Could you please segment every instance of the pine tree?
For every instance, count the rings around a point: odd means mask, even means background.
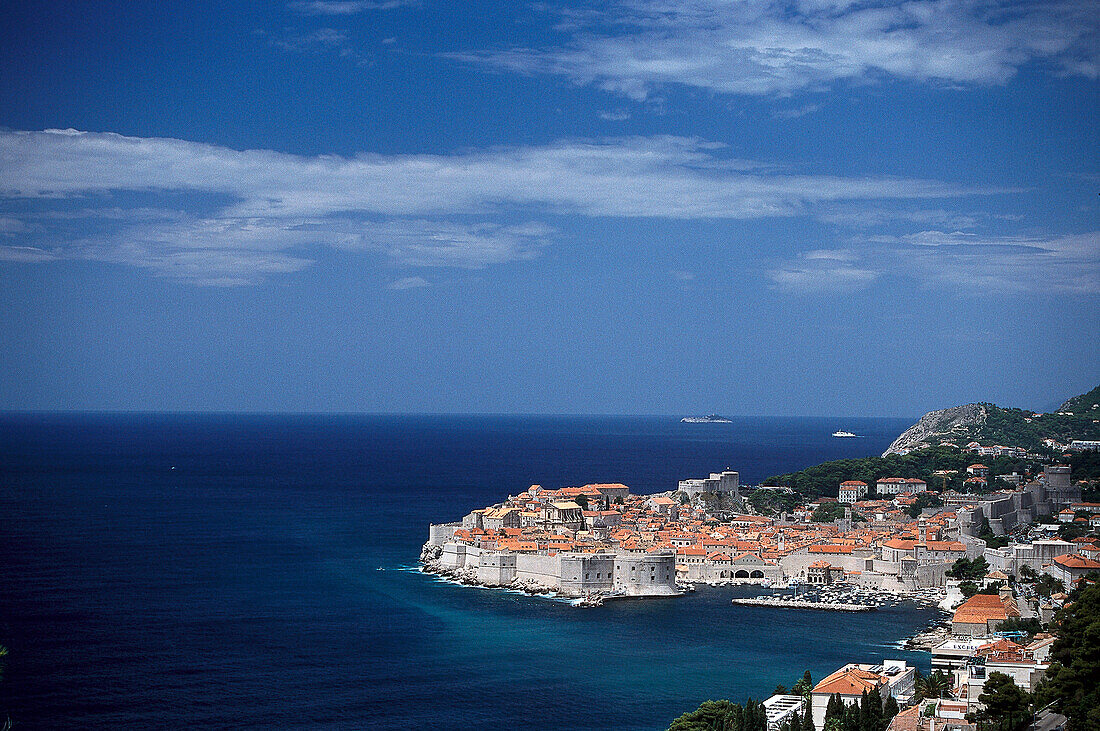
[[[808,704],[805,712],[802,718],[801,731],[817,731],[814,724],[812,712],[812,707]]]
[[[899,705],[893,696],[888,696],[883,709],[883,716],[887,726],[900,711]]]
[[[844,710],[843,719],[845,731],[861,731],[861,712],[858,702],[845,706]]]
[[[869,731],[884,731],[887,724],[884,722],[883,707],[883,703],[879,689],[876,687],[866,694],[868,709],[868,716],[870,720]]]
[[[813,684],[810,671],[806,670],[800,680],[792,687],[791,691],[792,693],[806,697],[810,694],[813,688]]]

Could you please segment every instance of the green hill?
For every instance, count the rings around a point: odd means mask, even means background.
[[[1058,410],[1060,412],[1070,412],[1076,415],[1088,415],[1096,418],[1100,413],[1100,385],[1088,392],[1072,398],[1063,403]]]
[[[1100,410],[1091,408],[1100,401],[1100,386],[1088,393],[1072,398],[1056,413],[1037,414],[1031,410],[1001,407],[991,403],[970,404],[928,413],[896,439],[884,454],[895,454],[949,442],[960,447],[975,441],[985,446],[998,445],[1020,447],[1033,452],[1042,451],[1044,439],[1052,439],[1064,445],[1074,439],[1089,440],[1100,440]]]

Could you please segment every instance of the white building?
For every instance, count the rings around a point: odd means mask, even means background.
[[[826,707],[831,696],[838,694],[846,705],[859,704],[863,693],[877,688],[882,698],[892,697],[904,706],[911,698],[915,689],[916,669],[900,660],[886,660],[880,665],[850,663],[841,668],[818,683],[811,693],[811,709],[815,729],[824,729]]]
[[[802,714],[805,706],[804,697],[797,695],[774,695],[762,702],[766,712],[768,731],[778,731],[781,725],[790,719],[795,713]]]
[[[896,495],[904,493],[919,493],[927,490],[927,483],[920,479],[912,478],[889,477],[887,478],[882,478],[876,481],[876,492],[880,495]]]
[[[838,494],[838,502],[851,504],[859,501],[867,494],[869,487],[866,483],[856,480],[848,480],[840,483]]]

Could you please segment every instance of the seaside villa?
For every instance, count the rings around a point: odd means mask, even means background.
[[[820,681],[811,692],[811,708],[814,728],[824,729],[826,708],[830,697],[837,693],[846,705],[859,704],[863,694],[877,688],[882,698],[893,697],[901,706],[909,701],[915,690],[916,668],[900,660],[886,660],[880,665],[850,663]]]

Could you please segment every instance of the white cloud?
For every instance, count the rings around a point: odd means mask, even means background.
[[[377,252],[399,266],[477,268],[535,258],[558,234],[539,217],[569,215],[597,217],[688,219],[745,219],[806,214],[825,204],[871,200],[940,198],[986,192],[932,181],[794,174],[725,156],[724,147],[694,139],[657,137],[565,142],[539,147],[513,147],[446,155],[297,156],[266,150],[240,151],[194,142],[64,130],[36,132],[0,131],[0,197],[14,207],[36,205],[34,233],[9,233],[4,240],[37,248],[53,258],[86,258],[147,268],[160,275],[209,284],[240,284],[309,266],[311,246]],[[129,208],[119,204],[125,191],[142,192],[141,205]],[[206,201],[201,213],[180,210],[188,197]]]
[[[288,3],[288,7],[297,12],[308,15],[337,16],[352,15],[367,11],[395,9],[400,7],[418,4],[415,0],[305,0]]]
[[[808,104],[797,107],[779,109],[773,112],[774,117],[782,119],[796,119],[813,113],[820,109],[820,104]]]
[[[750,218],[792,215],[815,203],[846,200],[934,198],[989,192],[926,180],[783,174],[720,157],[721,146],[683,137],[640,137],[599,141],[569,141],[542,147],[516,147],[453,155],[362,155],[351,158],[331,156],[304,157],[263,150],[242,151],[174,139],[126,137],[109,133],[81,133],[68,131],[0,132],[0,196],[32,198],[69,196],[97,191],[126,190],[210,191],[234,196],[240,200],[227,211],[233,217],[294,217],[349,212],[413,216],[489,212],[515,206],[594,216],[686,218]]]
[[[1100,292],[1100,232],[1061,236],[986,236],[968,233],[929,230],[902,236],[877,236],[854,242],[848,249],[808,251],[770,272],[771,280],[782,288],[797,291],[818,291],[831,288],[855,289],[886,277],[908,278],[923,286],[944,288],[976,294],[1014,292],[1094,294]]]
[[[430,283],[422,277],[418,276],[412,276],[396,280],[387,285],[388,289],[399,290],[404,290],[428,287]]]
[[[0,245],[0,261],[5,261],[25,263],[38,263],[56,260],[58,258],[50,252],[40,248],[25,246],[10,246]]]
[[[554,230],[542,225],[506,226],[490,223],[467,224],[424,220],[393,220],[371,227],[362,235],[359,245],[383,250],[399,265],[424,267],[443,266],[476,269],[491,265],[535,258]]]
[[[624,121],[631,118],[631,113],[621,110],[612,111],[606,110],[600,112],[598,116],[605,121]]]
[[[879,274],[872,270],[848,265],[834,260],[820,259],[804,261],[773,270],[769,274],[774,283],[786,290],[808,293],[834,292],[846,292],[862,288],[875,280]]]
[[[1100,17],[1093,2],[992,2],[985,0],[880,0],[876,2],[730,2],[726,0],[624,0],[600,15],[569,15],[572,43],[556,48],[523,48],[456,54],[452,57],[526,74],[554,74],[640,100],[664,84],[680,84],[723,93],[782,96],[802,89],[821,90],[842,82],[864,82],[886,76],[908,80],[971,84],[1003,84],[1025,64],[1037,60],[1050,63],[1059,73],[1097,77],[1100,66],[1097,38]]]

